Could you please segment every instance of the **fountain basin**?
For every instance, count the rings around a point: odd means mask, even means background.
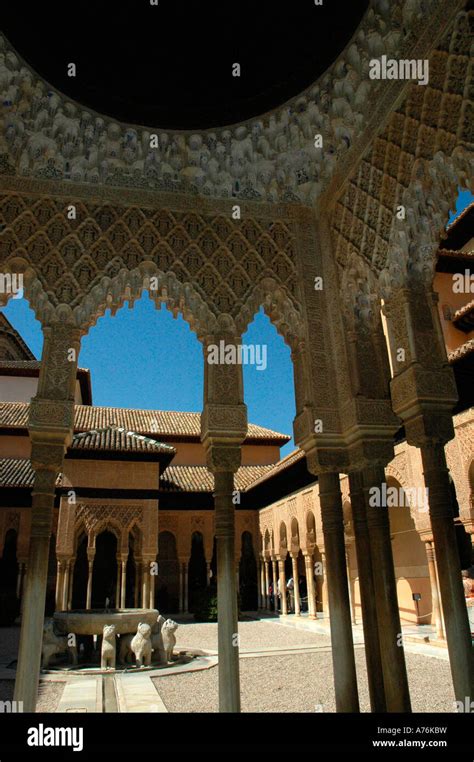
[[[136,633],[138,624],[142,622],[153,626],[156,622],[159,615],[158,609],[124,609],[92,610],[76,610],[55,612],[53,616],[55,628],[59,634],[66,634],[73,633],[77,635],[102,635],[104,625],[115,625],[117,634]]]

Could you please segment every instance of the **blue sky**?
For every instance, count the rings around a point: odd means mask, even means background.
[[[126,304],[113,318],[108,311],[83,339],[78,365],[91,369],[94,404],[121,407],[186,411],[201,411],[203,400],[203,358],[201,344],[181,316],[176,319],[164,308],[158,311],[146,293],[130,310]],[[243,338],[245,344],[267,344],[267,369],[259,371],[255,366],[244,366],[244,387],[249,421],[292,435],[292,423],[295,413],[292,366],[289,349],[261,309]],[[41,357],[42,337],[40,325],[25,299],[11,300],[3,311],[37,357]],[[460,192],[455,213],[460,212],[474,197],[468,192]],[[291,442],[282,449],[282,455],[292,450],[295,445]]]

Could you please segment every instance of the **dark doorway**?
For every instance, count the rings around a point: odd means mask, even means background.
[[[17,533],[13,528],[6,532],[4,547],[2,557],[0,560],[0,592],[15,593],[18,573],[17,552]]]
[[[207,587],[206,572],[206,564],[204,548],[203,537],[200,532],[194,532],[192,536],[191,551],[191,555],[188,568],[188,608],[190,612],[194,612],[194,606],[199,596],[199,593]]]
[[[72,609],[85,609],[86,605],[88,573],[87,547],[88,541],[87,536],[83,534],[78,542],[76,557],[74,568],[72,604]]]
[[[257,567],[253,546],[251,533],[245,530],[242,535],[241,557],[239,567],[240,607],[243,611],[257,610],[258,606]]]
[[[155,599],[156,607],[164,613],[179,612],[179,563],[177,555],[176,541],[174,536],[171,532],[165,531],[159,534],[158,570],[158,574],[156,578]]]
[[[136,568],[135,551],[135,538],[131,533],[129,536],[129,549],[126,566],[126,581],[125,604],[125,608],[133,608],[135,604]]]
[[[106,530],[97,537],[96,544],[96,552],[94,562],[92,589],[92,608],[103,609],[108,598],[110,607],[119,607],[116,598],[117,566],[117,540],[114,534],[110,531]]]

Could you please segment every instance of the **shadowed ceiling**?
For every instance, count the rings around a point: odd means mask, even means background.
[[[5,4],[1,14],[0,27],[15,48],[34,70],[53,86],[87,107],[122,121],[170,129],[198,129],[235,123],[261,114],[280,105],[306,88],[331,65],[352,37],[368,5],[367,0],[324,0],[323,6],[316,6],[313,0],[281,3],[267,0],[207,1],[159,0],[158,6],[151,6],[149,0],[124,0],[114,3],[109,0],[75,0],[71,3],[33,2]],[[67,64],[76,63],[77,77],[67,77]],[[241,64],[241,77],[232,77],[232,64]]]

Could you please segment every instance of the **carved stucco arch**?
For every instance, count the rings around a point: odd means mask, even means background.
[[[278,554],[285,557],[289,549],[288,544],[288,529],[287,524],[285,520],[280,520],[279,524],[278,533]]]
[[[400,220],[395,216],[392,225],[388,248],[386,264],[379,277],[380,291],[382,298],[389,298],[392,292],[403,285],[421,286],[432,289],[436,263],[436,255],[440,241],[443,237],[450,210],[455,208],[459,188],[474,189],[474,156],[465,146],[458,146],[449,157],[440,151],[429,161],[421,158],[415,162],[409,187],[404,190],[401,201],[406,211],[406,220]]]
[[[301,312],[295,305],[293,300],[289,296],[282,284],[273,278],[264,277],[259,280],[241,308],[235,320],[236,332],[241,335],[246,331],[261,307],[276,329],[278,333],[290,347],[294,347],[303,336],[303,328]]]
[[[304,518],[305,528],[305,540],[306,548],[308,552],[313,552],[317,544],[316,527],[316,522],[314,512],[312,509],[306,509]]]
[[[291,532],[290,540],[290,546],[289,550],[293,553],[298,554],[301,546],[300,530],[298,518],[294,515],[292,515],[290,523],[290,534]]]
[[[407,483],[405,475],[390,462],[385,468],[386,481],[390,478],[398,483],[398,484],[405,493],[405,500],[408,504],[410,517],[413,521],[416,528],[420,525],[420,520],[423,521],[423,516],[420,516],[419,512],[413,504],[410,494],[405,492],[406,489],[410,489]]]
[[[116,537],[117,541],[117,555],[121,554],[124,544],[124,538],[126,535],[128,540],[128,531],[121,525],[119,521],[111,517],[107,517],[98,521],[90,531],[91,539],[94,549],[96,546],[96,542],[99,535],[106,531],[108,531]]]

